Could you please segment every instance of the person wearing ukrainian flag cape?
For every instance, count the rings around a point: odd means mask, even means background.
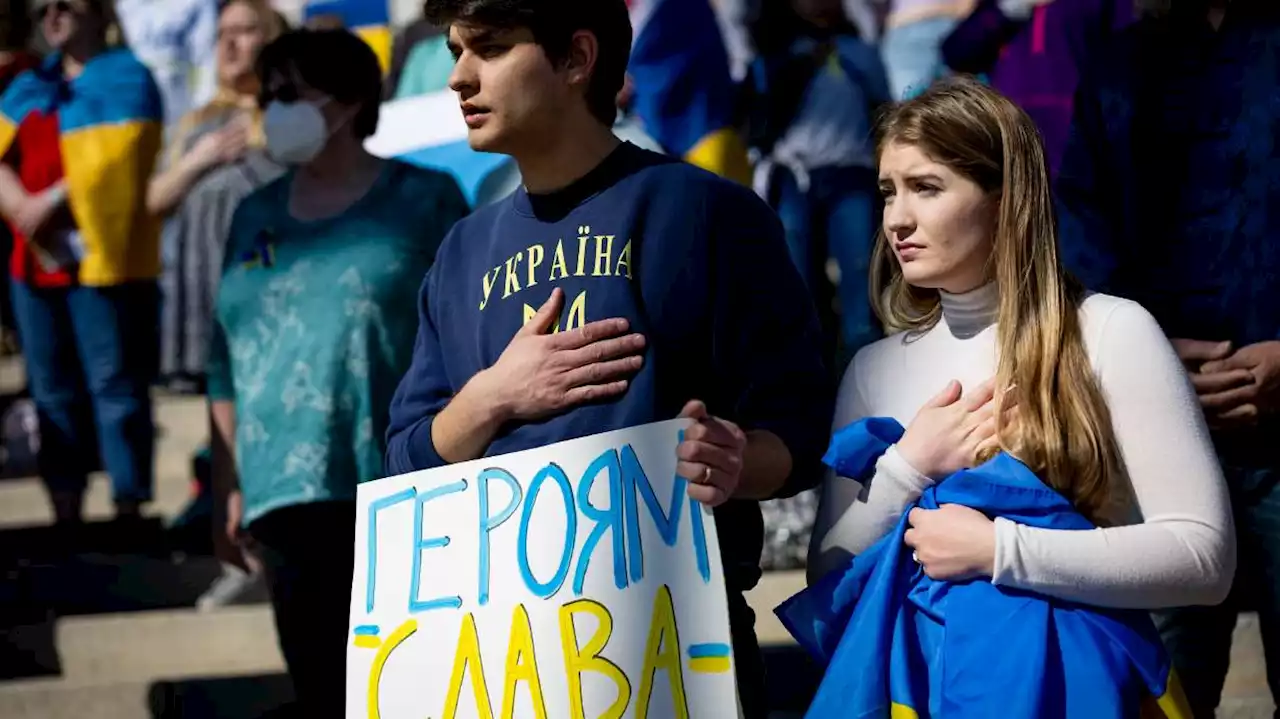
[[[813,716],[1138,716],[1141,696],[1158,701],[1167,717],[1186,709],[1144,611],[1165,607],[1218,604],[1227,596],[1235,566],[1235,540],[1226,490],[1194,390],[1180,361],[1151,314],[1134,302],[1086,291],[1060,268],[1044,147],[1030,118],[1007,99],[970,78],[947,80],[895,109],[883,120],[877,154],[879,183],[886,205],[870,282],[876,309],[891,335],[860,350],[847,370],[838,394],[833,447],[809,555],[811,590],[828,599],[825,608],[802,593],[784,614],[801,636],[826,638],[808,646],[844,648],[819,658],[829,662]],[[879,422],[874,455],[857,462],[842,441]],[[876,552],[893,582],[863,566]],[[1085,614],[1118,623],[1080,629]],[[869,632],[880,637],[881,644],[854,641]],[[865,653],[871,645],[897,648],[872,656]],[[1083,682],[1076,670],[1095,672]]]
[[[95,444],[112,482],[117,512],[132,517],[152,495],[154,433],[149,394],[157,352],[159,224],[145,209],[146,190],[161,144],[162,101],[152,76],[128,49],[107,43],[113,19],[107,0],[39,0],[34,7],[52,54],[41,66],[18,77],[0,99],[0,211],[13,227],[16,242],[10,260],[12,298],[30,385],[40,418],[41,468],[59,521],[78,520],[87,473],[94,468]]]

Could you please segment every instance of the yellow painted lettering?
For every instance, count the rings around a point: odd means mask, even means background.
[[[380,719],[379,690],[380,680],[385,666],[392,652],[411,635],[417,630],[417,620],[410,619],[401,624],[380,646],[375,656],[370,672],[367,694],[367,713],[368,719]]]
[[[611,235],[607,236],[597,235],[595,238],[595,256],[594,267],[592,277],[609,276],[613,244],[615,237]]]
[[[679,642],[671,593],[667,586],[663,585],[658,590],[654,603],[635,715],[636,719],[648,719],[653,682],[656,671],[664,669],[668,674],[674,709],[674,716],[680,719],[688,719],[689,715],[683,679]]]
[[[575,299],[571,305],[566,324],[566,331],[571,331],[586,325],[585,311],[587,295],[587,291],[583,290]]]
[[[464,679],[470,666],[471,685],[474,695],[478,719],[493,719],[493,716],[480,654],[478,636],[473,614],[467,613],[463,620],[457,645],[453,667],[443,712],[443,719],[456,719]]]
[[[544,248],[540,245],[533,245],[528,248],[527,277],[526,287],[531,287],[536,286],[537,282],[535,276],[535,272],[537,268],[542,262],[544,258]]]
[[[548,719],[535,656],[531,625],[526,609],[522,604],[518,604],[514,610],[505,669],[503,702],[500,716],[504,719],[513,719],[515,710],[515,697],[518,683],[523,681],[528,684],[535,717],[539,719]]]
[[[564,278],[568,277],[567,266],[564,253],[562,240],[558,240],[553,257],[553,262],[549,278],[549,281],[553,281],[558,278]],[[557,270],[560,274],[557,278]]]
[[[566,671],[571,719],[586,719],[582,689],[582,674],[587,671],[596,672],[613,681],[619,691],[614,703],[597,719],[618,719],[623,716],[631,698],[631,689],[629,680],[619,667],[604,657],[599,656],[609,641],[613,625],[611,616],[603,604],[587,599],[580,599],[562,606],[559,615],[560,631]],[[590,615],[597,620],[597,627],[585,646],[579,647],[576,632],[575,615],[580,613]]]
[[[578,238],[579,244],[575,276],[580,277],[584,276],[585,257],[587,252],[587,244],[589,239],[590,226],[579,227],[579,232],[583,234]]]
[[[523,258],[523,250],[505,261],[505,278],[503,299],[521,290],[517,277],[518,267]]]
[[[483,296],[479,306],[479,310],[483,311],[487,305],[498,275],[501,270],[501,265],[493,269],[491,273],[486,273],[482,278]]]
[[[623,276],[623,268],[625,267],[625,275],[628,279],[632,279],[631,268],[631,260],[632,244],[629,239],[624,246],[619,256],[618,262],[613,274],[616,276]]]

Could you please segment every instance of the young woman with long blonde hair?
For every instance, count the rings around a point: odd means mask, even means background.
[[[972,79],[945,81],[887,114],[879,146],[879,181],[886,205],[871,276],[872,301],[891,336],[859,351],[846,373],[839,392],[836,428],[866,417],[888,416],[908,427],[902,439],[881,457],[866,485],[833,475],[826,479],[810,552],[811,579],[837,567],[881,538],[932,482],[978,463],[1003,450],[1018,458],[1100,528],[1084,532],[1031,528],[956,505],[912,512],[906,540],[928,577],[955,580],[986,578],[999,585],[1097,606],[1140,609],[1219,603],[1230,588],[1235,562],[1234,535],[1225,488],[1194,391],[1174,351],[1152,317],[1135,302],[1085,291],[1060,268],[1054,215],[1043,146],[1032,120],[1008,100]]]

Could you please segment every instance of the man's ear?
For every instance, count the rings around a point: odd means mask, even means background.
[[[599,55],[599,45],[598,40],[594,33],[586,30],[578,30],[571,39],[568,52],[565,59],[564,68],[571,83],[584,86],[590,81]]]

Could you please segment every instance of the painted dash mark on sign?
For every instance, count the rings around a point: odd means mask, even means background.
[[[700,673],[721,673],[728,672],[731,667],[730,655],[731,651],[729,644],[719,643],[691,644],[687,650],[690,658],[689,665],[690,670]]]

